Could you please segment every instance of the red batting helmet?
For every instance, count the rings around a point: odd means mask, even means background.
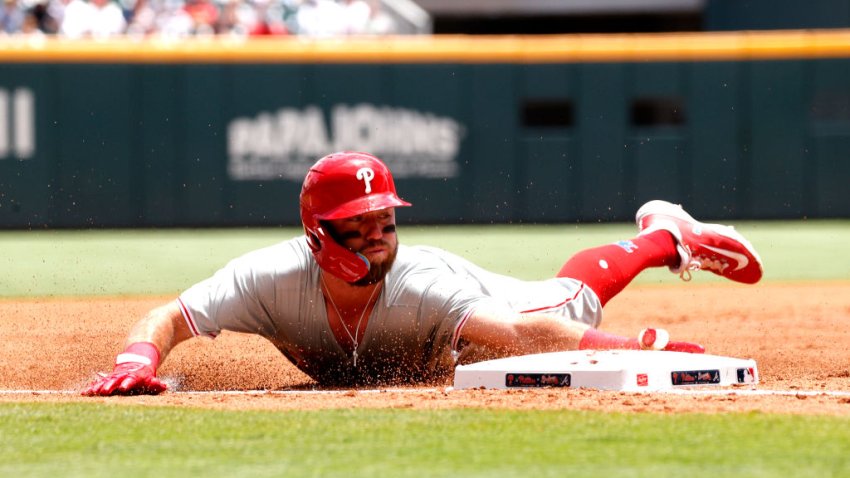
[[[347,218],[387,208],[412,205],[398,197],[391,172],[381,160],[369,154],[356,152],[338,152],[323,157],[311,167],[304,181],[300,197],[301,218],[311,250],[321,268],[348,282],[356,282],[369,272],[370,264],[364,256],[350,251],[339,244],[323,229],[320,221]]]

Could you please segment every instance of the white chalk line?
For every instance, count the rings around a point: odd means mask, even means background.
[[[260,396],[336,395],[379,394],[383,393],[410,394],[422,393],[453,392],[452,386],[443,388],[365,389],[330,390],[233,390],[211,391],[167,391],[168,395],[199,396]],[[832,397],[850,397],[850,391],[830,390],[786,390],[724,388],[720,389],[669,389],[649,391],[627,391],[623,393],[644,394],[660,394],[706,396],[772,396],[815,397],[819,396]],[[0,395],[81,395],[79,390],[0,390]],[[601,392],[621,392],[614,390],[603,390]]]

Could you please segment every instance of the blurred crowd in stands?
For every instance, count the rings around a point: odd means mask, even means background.
[[[395,21],[383,8],[379,0],[0,0],[0,36],[51,35],[66,38],[90,38],[101,39],[119,35],[181,37],[208,35],[258,36],[263,35],[298,35],[320,37],[329,37],[347,35],[380,35],[396,33]]]

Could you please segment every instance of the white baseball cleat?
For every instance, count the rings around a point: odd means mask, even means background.
[[[683,280],[688,281],[691,277],[690,271],[699,270],[706,270],[734,281],[750,284],[758,282],[763,274],[762,262],[758,254],[750,243],[731,226],[701,223],[685,212],[681,206],[660,200],[654,200],[645,204],[637,211],[636,222],[640,230],[639,236],[660,230],[665,230],[672,234],[677,243],[676,249],[682,259],[676,267],[670,267],[671,272],[678,273]]]

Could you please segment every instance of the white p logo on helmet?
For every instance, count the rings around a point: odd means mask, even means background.
[[[359,169],[356,173],[356,179],[364,181],[365,185],[365,194],[371,193],[371,182],[374,178],[375,174],[372,168],[365,167]]]

